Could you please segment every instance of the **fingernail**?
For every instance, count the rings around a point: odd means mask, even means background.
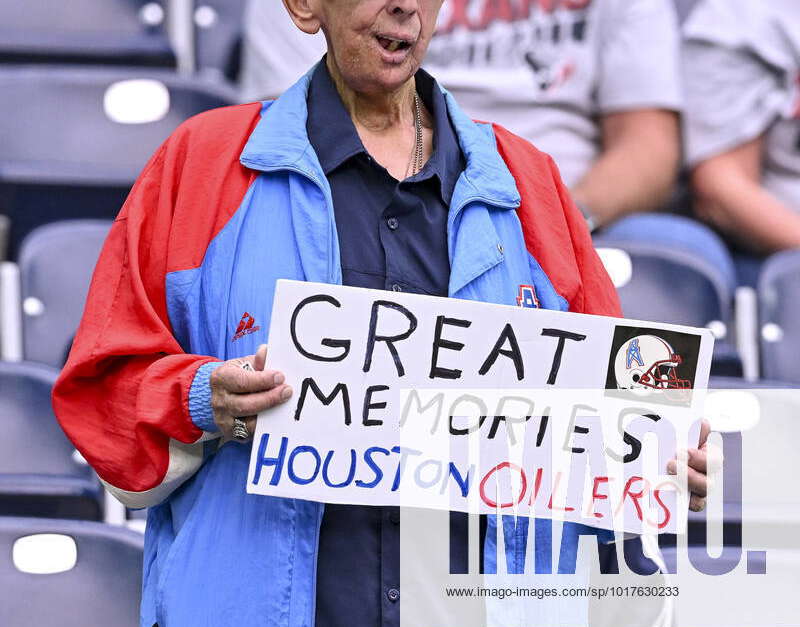
[[[667,473],[670,474],[676,474],[676,462],[673,460],[667,463]]]
[[[293,391],[291,387],[290,386],[286,386],[281,393],[281,399],[283,400],[287,400],[292,395]]]
[[[281,373],[277,373],[274,377],[274,382],[273,380],[274,385],[281,385],[285,380],[285,376]]]

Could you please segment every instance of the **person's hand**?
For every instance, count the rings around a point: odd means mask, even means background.
[[[709,476],[715,474],[721,466],[722,460],[722,453],[715,448],[710,450],[707,445],[707,441],[710,430],[710,424],[703,419],[698,448],[687,449],[687,481],[691,493],[689,507],[692,511],[699,512],[705,508],[710,481]],[[667,463],[667,472],[673,475],[677,474],[678,462],[677,458]]]
[[[230,360],[212,371],[210,378],[211,402],[215,422],[222,433],[223,441],[233,439],[234,418],[239,418],[244,421],[251,436],[255,430],[256,415],[262,411],[277,405],[289,399],[292,394],[292,388],[284,383],[284,374],[274,370],[264,370],[267,351],[267,344],[259,347],[255,355]],[[252,369],[244,369],[243,364],[249,364]]]

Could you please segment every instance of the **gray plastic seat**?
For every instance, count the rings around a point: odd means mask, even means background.
[[[0,66],[0,116],[3,120],[0,131],[0,207],[11,220],[9,258],[15,261],[21,241],[34,228],[53,221],[80,218],[111,219],[116,216],[131,186],[153,153],[178,125],[195,114],[231,103],[228,90],[209,82],[165,71],[137,69],[39,66]]]
[[[25,239],[20,251],[19,260],[23,309],[23,347],[25,359],[58,367],[62,366],[80,320],[93,271],[111,225],[111,221],[87,220],[57,222],[38,228]]]
[[[655,243],[599,238],[595,243],[597,247],[621,249],[630,257],[632,268],[630,280],[618,288],[624,315],[629,318],[702,327],[716,320],[728,326],[732,319],[732,293],[725,279],[703,258],[685,251]]]
[[[235,81],[239,73],[243,30],[243,18],[246,0],[194,0],[195,39],[196,61],[198,70],[222,78]]]
[[[3,601],[0,605],[0,624],[6,627],[84,627],[96,625],[106,627],[134,627],[139,624],[143,551],[143,536],[124,528],[89,522],[16,518],[0,518],[0,580],[3,586]]]
[[[600,236],[594,240],[597,248],[622,250],[630,258],[631,272],[629,280],[623,285],[617,286],[624,316],[632,319],[711,328],[716,337],[712,372],[719,375],[738,376],[742,375],[742,363],[728,332],[733,328],[733,293],[727,277],[702,256],[669,245]]]
[[[0,362],[0,423],[3,433],[0,443],[0,513],[5,516],[33,516],[98,520],[102,518],[103,494],[95,474],[75,453],[73,445],[65,436],[55,418],[51,405],[51,389],[59,372],[44,365],[24,362],[18,363]]]
[[[773,256],[765,263],[758,283],[759,313],[761,328],[760,348],[762,367],[762,375],[766,378],[796,383],[800,383],[800,369],[798,369],[798,354],[800,354],[800,250],[780,252]]]
[[[0,0],[0,63],[90,63],[94,64],[175,67],[175,56],[167,37],[165,1],[157,0],[70,0],[66,2],[55,0]]]

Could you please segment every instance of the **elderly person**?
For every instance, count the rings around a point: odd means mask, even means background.
[[[328,45],[327,57],[277,100],[211,111],[186,122],[161,147],[145,169],[113,227],[97,267],[84,316],[69,361],[54,391],[54,405],[62,426],[114,495],[131,507],[149,506],[141,622],[143,626],[262,624],[286,627],[399,624],[399,521],[397,508],[326,506],[313,502],[245,494],[253,416],[291,398],[292,390],[279,370],[265,369],[267,333],[276,279],[286,278],[515,304],[522,285],[534,288],[536,306],[596,314],[619,314],[615,292],[592,247],[588,231],[549,158],[500,127],[472,122],[420,67],[442,0],[284,0],[294,22],[305,33],[324,32]],[[464,521],[456,520],[454,534],[465,533]]]

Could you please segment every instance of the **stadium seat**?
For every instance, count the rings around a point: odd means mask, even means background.
[[[604,239],[595,244],[601,249],[622,250],[630,260],[630,275],[624,283],[616,282],[625,316],[630,318],[702,327],[710,325],[712,329],[717,329],[717,337],[724,337],[732,317],[732,293],[713,267],[705,263],[704,259],[670,247],[651,243]],[[718,327],[719,323],[725,324],[725,329]]]
[[[195,28],[194,40],[196,52],[195,56],[197,69],[202,72],[232,81],[237,79],[240,67],[243,15],[247,0],[195,0],[194,16]]]
[[[661,244],[618,239],[602,238],[595,241],[599,253],[617,288],[625,318],[710,328],[715,336],[713,372],[720,375],[738,376],[742,374],[742,364],[731,340],[729,331],[733,326],[733,294],[724,277],[702,257]]]
[[[143,551],[143,536],[124,528],[90,522],[15,518],[0,519],[0,550],[5,558],[0,561],[0,578],[2,582],[3,600],[0,604],[0,623],[5,627],[133,627],[139,624]]]
[[[797,366],[800,349],[800,273],[800,250],[780,252],[772,257],[765,263],[758,283],[759,313],[761,328],[761,340],[760,345],[762,374],[765,378],[781,380],[794,383],[800,383],[800,370]]]
[[[90,64],[175,67],[175,56],[169,43],[165,26],[165,0],[70,0],[66,2],[51,0],[0,0],[0,63],[86,63]]]
[[[81,317],[92,274],[102,247],[111,225],[110,221],[90,220],[59,221],[37,228],[24,241],[20,250],[19,259],[23,321],[23,343],[24,359],[44,363],[58,368],[63,365]]]
[[[194,114],[231,103],[227,91],[210,83],[164,71],[42,66],[14,67],[0,67],[0,116],[3,120],[0,131],[0,207],[11,220],[9,259],[15,260],[23,237],[37,226],[60,219],[89,218],[111,219],[116,215],[134,180],[155,150],[180,123]]]
[[[41,364],[0,362],[0,423],[4,432],[0,447],[0,514],[7,516],[32,516],[100,520],[102,516],[102,491],[94,473],[77,454],[57,423],[51,407],[51,389],[58,372]]]

